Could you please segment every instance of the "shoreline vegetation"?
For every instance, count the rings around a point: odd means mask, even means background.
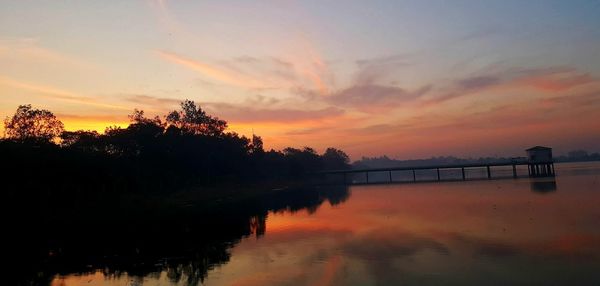
[[[90,273],[101,271],[108,276],[128,275],[140,278],[166,270],[171,281],[185,281],[192,286],[203,280],[211,268],[229,261],[229,249],[247,236],[261,237],[265,232],[268,212],[316,211],[325,201],[333,205],[345,201],[350,195],[346,186],[316,187],[304,184],[309,173],[321,170],[350,168],[348,156],[341,150],[330,148],[320,155],[310,147],[265,151],[260,137],[247,138],[226,130],[227,122],[207,114],[191,101],[183,101],[180,108],[162,117],[148,118],[138,109],[130,116],[131,122],[127,128],[108,127],[103,135],[94,131],[65,131],[62,122],[49,111],[36,109],[29,105],[19,106],[15,115],[4,120],[6,137],[0,140],[0,173],[2,177],[4,199],[1,204],[7,233],[5,259],[10,261],[10,276],[4,279],[10,285],[49,285],[54,277],[75,273]]]
[[[174,110],[161,117],[146,117],[143,110],[135,109],[129,117],[130,125],[124,128],[109,125],[103,133],[86,130],[66,131],[63,124],[51,111],[34,108],[30,105],[19,105],[14,115],[4,120],[5,134],[0,140],[0,171],[3,175],[4,194],[11,198],[37,199],[44,201],[60,200],[63,196],[76,197],[93,195],[113,197],[123,196],[172,197],[167,200],[190,201],[182,203],[197,204],[202,201],[231,199],[236,196],[247,197],[285,188],[299,188],[307,182],[311,174],[326,170],[356,169],[466,163],[509,162],[516,158],[494,157],[478,158],[436,157],[414,160],[398,160],[387,157],[364,157],[350,165],[350,158],[344,151],[329,147],[320,155],[314,148],[306,147],[300,149],[289,147],[280,151],[264,150],[262,138],[254,134],[249,138],[227,131],[227,122],[208,114],[192,101],[184,100],[178,110]],[[555,158],[555,162],[600,161],[600,154],[577,150]]]
[[[492,157],[473,159],[466,159],[449,156],[415,160],[397,160],[386,157],[365,157],[351,164],[347,153],[335,148],[327,148],[324,153],[318,154],[315,149],[308,147],[300,149],[288,147],[280,151],[264,150],[262,138],[254,134],[251,139],[226,130],[228,122],[208,114],[192,101],[184,100],[178,110],[174,110],[161,117],[148,118],[142,110],[135,109],[129,117],[130,125],[124,128],[109,125],[103,133],[86,130],[66,131],[63,124],[51,111],[34,108],[30,105],[19,105],[14,115],[4,120],[5,136],[0,141],[0,171],[3,176],[4,194],[12,200],[35,200],[56,206],[67,197],[107,197],[117,201],[120,197],[157,198],[164,203],[175,202],[180,205],[194,205],[205,204],[209,201],[220,201],[257,196],[281,189],[302,187],[308,180],[311,173],[327,170],[333,170],[430,165],[457,163],[509,162],[515,158]],[[600,160],[600,154],[578,150],[556,158],[556,162],[587,161]]]
[[[147,118],[142,110],[135,110],[129,117],[131,122],[127,128],[108,126],[103,134],[88,130],[65,131],[63,123],[48,110],[35,109],[30,105],[20,105],[13,116],[5,118],[5,138],[0,140],[0,155],[3,159],[4,186],[13,195],[20,193],[42,195],[42,189],[51,189],[55,192],[121,194],[129,193],[146,194],[172,194],[180,192],[202,192],[208,199],[234,187],[242,186],[247,189],[276,189],[299,185],[309,173],[324,170],[350,168],[348,155],[342,151],[334,148],[327,148],[323,154],[318,154],[315,149],[308,147],[300,149],[288,147],[280,151],[263,149],[262,137],[254,135],[250,138],[227,131],[227,122],[216,117],[209,115],[192,101],[186,100],[181,103],[180,108],[161,117]]]

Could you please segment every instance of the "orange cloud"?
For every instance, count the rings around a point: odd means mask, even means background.
[[[258,80],[230,71],[223,69],[198,61],[187,58],[165,51],[158,51],[159,55],[163,58],[169,61],[183,66],[200,73],[205,76],[225,83],[240,87],[253,88],[268,88],[269,85]]]
[[[0,85],[3,85],[24,90],[32,91],[40,94],[43,96],[51,99],[88,105],[99,107],[112,109],[129,110],[130,108],[117,105],[109,104],[98,102],[95,99],[78,95],[72,92],[59,89],[52,87],[24,82],[12,79],[4,76],[0,76]]]
[[[553,92],[565,91],[574,87],[597,81],[588,74],[574,74],[570,75],[557,76],[553,75],[545,76],[536,76],[527,78],[517,81],[517,84],[522,84],[526,86],[534,87],[541,90]]]
[[[299,39],[300,43],[298,46],[303,48],[298,54],[302,55],[300,60],[296,61],[295,66],[300,69],[300,73],[307,77],[312,83],[320,95],[328,95],[331,89],[328,84],[332,76],[327,66],[324,62],[321,57],[316,51],[311,41],[305,36],[301,36]],[[310,61],[306,62],[306,58],[310,58]]]
[[[445,93],[428,99],[423,102],[423,106],[431,106],[457,98],[471,95],[482,94],[483,92],[495,90],[510,90],[528,88],[532,88],[542,92],[558,92],[565,91],[592,83],[597,83],[599,80],[586,73],[581,73],[572,68],[564,67],[550,67],[546,68],[526,69],[508,69],[501,72],[483,75],[476,75],[454,81],[454,86],[449,87]]]
[[[68,55],[40,46],[36,39],[26,38],[20,38],[22,39],[10,40],[0,40],[0,58],[17,59],[24,61],[34,62],[37,64],[43,63],[50,64],[59,65],[63,67],[66,65],[77,68],[84,69],[97,69],[97,67],[88,62],[86,62],[78,58]]]
[[[337,118],[344,114],[344,110],[334,107],[330,107],[319,109],[309,110],[289,108],[258,108],[234,105],[222,103],[205,103],[204,106],[213,113],[233,122],[255,123],[272,122],[283,124],[288,124],[292,122],[312,122],[330,118]]]

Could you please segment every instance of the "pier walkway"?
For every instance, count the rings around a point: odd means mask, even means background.
[[[517,171],[517,166],[528,166],[528,177],[551,177],[555,176],[553,161],[539,162],[521,161],[517,162],[488,163],[453,164],[447,165],[415,166],[411,167],[398,167],[380,168],[358,169],[339,170],[325,171],[316,173],[324,182],[331,183],[355,184],[384,183],[388,183],[407,182],[401,181],[393,180],[392,172],[401,171],[412,171],[412,182],[422,181],[417,179],[417,171],[422,170],[428,170],[435,171],[438,177],[432,181],[448,181],[440,176],[440,170],[461,170],[462,180],[467,180],[466,170],[479,169],[485,169],[488,179],[492,179],[492,169],[496,167],[508,166],[512,166],[512,177],[517,178],[519,175]],[[378,181],[369,180],[369,174],[380,173],[388,173],[388,180],[376,180]],[[358,182],[354,180],[355,176],[364,173],[365,180]]]

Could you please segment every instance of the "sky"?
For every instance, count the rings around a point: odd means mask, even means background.
[[[551,146],[558,155],[574,149],[600,150],[600,1],[284,1],[178,1],[172,0],[106,1],[0,1],[0,118],[12,115],[21,103],[53,111],[69,130],[87,129],[102,131],[108,126],[126,126],[134,108],[141,109],[149,115],[164,115],[185,99],[193,100],[211,114],[228,121],[230,131],[249,136],[254,133],[263,137],[266,148],[276,148],[312,146],[321,152],[328,147],[341,148],[354,159],[364,156],[388,155],[393,158],[408,159],[447,155],[466,157],[493,156],[523,156],[526,148],[537,145]]]

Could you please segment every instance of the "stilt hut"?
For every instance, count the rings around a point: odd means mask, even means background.
[[[555,176],[552,154],[552,148],[541,146],[536,146],[526,150],[528,159],[529,177],[550,177]]]

